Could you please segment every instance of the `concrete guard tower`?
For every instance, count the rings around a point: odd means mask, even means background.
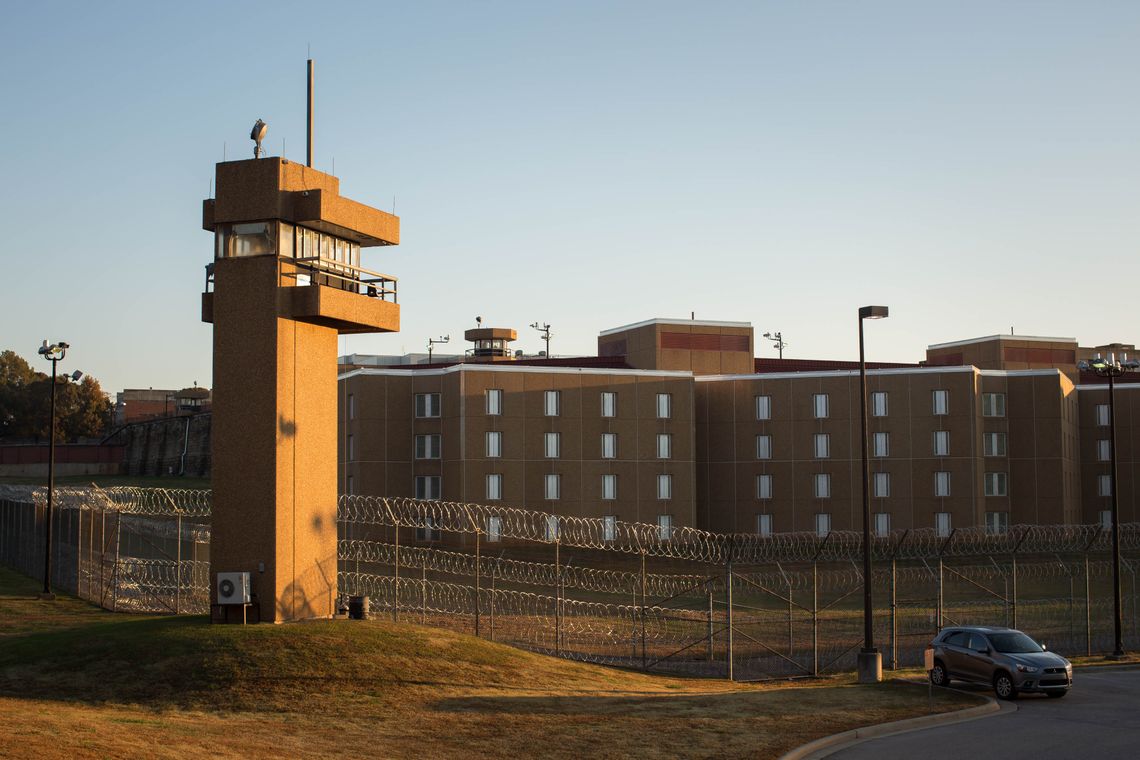
[[[203,202],[203,229],[215,233],[215,259],[207,268],[206,289],[202,297],[202,320],[213,324],[214,379],[212,447],[213,503],[211,558],[212,602],[217,602],[217,573],[248,572],[252,596],[248,619],[279,622],[332,616],[337,595],[337,334],[398,331],[399,319],[395,278],[360,268],[360,248],[399,243],[399,218],[340,196],[338,178],[281,158],[270,157],[219,163],[216,167],[216,199]],[[213,617],[218,622],[242,621],[243,607],[216,606]]]

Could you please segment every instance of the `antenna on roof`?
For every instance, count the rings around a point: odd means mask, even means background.
[[[306,164],[308,168],[313,168],[313,136],[314,114],[314,61],[310,57],[307,61],[307,131]]]

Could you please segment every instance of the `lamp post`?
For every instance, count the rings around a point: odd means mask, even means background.
[[[1110,354],[1106,360],[1098,354],[1093,360],[1079,362],[1077,368],[1094,372],[1097,376],[1108,378],[1109,398],[1110,456],[1110,494],[1114,616],[1114,648],[1112,657],[1119,658],[1124,655],[1122,636],[1122,617],[1119,532],[1117,461],[1117,442],[1115,426],[1114,397],[1114,378],[1128,371],[1140,369],[1140,361],[1133,359],[1129,360],[1126,354],[1122,355],[1122,361],[1117,361],[1115,355]]]
[[[882,679],[882,664],[881,655],[874,645],[871,546],[869,480],[867,396],[863,325],[864,320],[887,318],[889,311],[887,306],[864,306],[859,309],[860,418],[861,422],[861,465],[863,524],[864,645],[857,657],[858,683],[879,683]]]
[[[54,598],[50,587],[51,559],[52,517],[54,490],[54,470],[56,423],[56,409],[57,364],[65,357],[69,344],[62,341],[49,345],[46,339],[38,350],[39,354],[52,363],[50,407],[48,481],[48,493],[45,520],[45,540],[44,573],[42,598],[49,599]]]

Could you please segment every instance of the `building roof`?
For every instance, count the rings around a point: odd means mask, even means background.
[[[926,350],[932,350],[981,343],[996,340],[1065,343],[1077,343],[1076,339],[1071,337],[1055,337],[999,334],[986,336],[962,340],[928,345]]]
[[[859,361],[801,359],[754,358],[754,369],[756,373],[805,372],[813,372],[835,370],[859,370]],[[867,362],[867,369],[905,368],[923,366],[915,363]]]
[[[631,324],[604,330],[599,333],[599,337],[657,324],[680,325],[706,327],[719,327],[748,328],[752,327],[750,322],[714,321],[684,319],[662,318],[658,317]]]

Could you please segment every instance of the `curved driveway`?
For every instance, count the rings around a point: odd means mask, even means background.
[[[1078,670],[1074,677],[1074,687],[1064,699],[1051,699],[1045,696],[1026,695],[1015,701],[1017,708],[995,716],[954,725],[927,729],[866,741],[828,756],[845,760],[885,760],[919,758],[926,760],[961,758],[1042,759],[1090,758],[1104,759],[1140,757],[1140,670]]]

